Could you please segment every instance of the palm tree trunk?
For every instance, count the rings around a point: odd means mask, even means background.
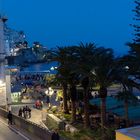
[[[85,115],[84,122],[84,127],[87,128],[88,128],[90,124],[89,119],[89,102],[88,98],[89,100],[88,95],[88,91],[86,87],[84,90],[84,117]]]
[[[101,86],[99,90],[99,94],[101,99],[101,126],[103,130],[106,120],[106,102],[107,92],[107,88],[102,86]]]
[[[75,101],[73,101],[71,102],[72,106],[72,123],[76,122],[76,106]]]
[[[106,120],[106,98],[101,98],[101,127],[103,128],[105,124]]]
[[[105,131],[104,126],[106,122],[106,98],[101,98],[101,136],[102,140],[105,140]]]
[[[76,104],[77,96],[77,92],[76,85],[72,83],[71,82],[70,89],[71,103],[72,117],[72,123],[76,122]]]
[[[69,113],[67,102],[67,85],[63,85],[63,112],[67,114],[68,113]]]
[[[129,121],[128,116],[128,102],[126,101],[124,102],[125,114],[126,126],[128,127],[129,126],[129,122],[127,121]]]

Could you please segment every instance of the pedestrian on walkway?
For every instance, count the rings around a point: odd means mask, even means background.
[[[27,115],[26,117],[26,109],[27,108],[23,107],[23,116],[26,120]]]
[[[58,131],[59,130],[55,129],[53,131],[51,140],[60,140],[60,135],[59,137]]]
[[[31,117],[31,110],[28,106],[28,111],[29,115],[28,113],[30,119]]]
[[[8,124],[11,124],[12,126],[13,122],[13,116],[11,112],[12,111],[9,111],[7,116],[8,120]]]
[[[26,104],[25,110],[26,118],[30,117],[29,116],[29,108]]]
[[[22,117],[22,112],[23,112],[22,108],[20,108],[18,114],[19,117]]]

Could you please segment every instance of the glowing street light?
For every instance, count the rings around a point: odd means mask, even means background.
[[[50,86],[45,92],[46,95],[48,96],[52,96],[54,92],[54,91]]]

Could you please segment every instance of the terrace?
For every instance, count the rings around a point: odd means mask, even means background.
[[[124,129],[116,130],[116,140],[140,140],[140,126],[135,126],[137,127],[132,127]]]

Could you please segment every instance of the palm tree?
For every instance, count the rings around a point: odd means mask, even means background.
[[[69,80],[70,87],[69,90],[71,102],[72,108],[71,107],[72,111],[72,120],[71,118],[72,123],[75,123],[76,121],[76,107],[77,95],[76,82],[76,77],[75,76],[77,75],[73,74],[72,74]]]
[[[68,66],[69,72],[66,74],[68,75],[69,91],[71,101],[72,109],[72,122],[73,124],[76,120],[76,109],[77,93],[77,89],[76,87],[79,82],[79,75],[76,70],[77,70],[77,63],[76,63],[79,58],[78,59],[77,46],[70,46],[72,47],[68,47],[67,50],[68,50],[67,55],[67,59],[64,61],[67,61],[68,65],[67,68]]]
[[[52,52],[52,61],[57,61],[58,63],[57,73],[56,77],[57,79],[61,84],[63,91],[63,109],[64,113],[68,113],[69,111],[68,112],[67,98],[67,94],[68,78],[68,74],[69,72],[67,58],[67,47],[57,47],[57,49]]]
[[[67,114],[69,113],[67,101],[68,97],[67,96],[68,92],[67,94],[68,88],[68,84],[67,77],[68,79],[67,74],[66,70],[67,71],[66,69],[64,73],[64,71],[62,72],[58,67],[58,72],[56,76],[57,81],[61,84],[63,92],[63,111],[66,115]]]
[[[58,79],[62,86],[63,90],[63,103],[64,113],[68,113],[67,96],[67,92],[68,84],[70,87],[70,93],[73,106],[72,117],[73,115],[72,119],[74,123],[76,116],[76,111],[74,110],[75,108],[75,98],[76,90],[75,83],[76,85],[75,81],[76,81],[75,79],[77,76],[74,71],[75,70],[75,66],[76,56],[77,55],[75,50],[76,46],[71,46],[73,47],[57,47],[57,50],[55,51],[53,51],[53,56],[52,60],[58,62],[58,66],[57,70],[58,72],[56,78]]]
[[[135,79],[134,79],[135,74],[132,68],[131,70],[130,67],[126,66],[129,65],[129,66],[131,65],[129,61],[127,60],[130,60],[125,58],[131,58],[128,56],[124,56],[118,59],[118,64],[116,77],[116,81],[120,83],[122,87],[122,91],[118,92],[117,96],[115,97],[119,100],[123,101],[124,103],[125,115],[125,119],[127,123],[127,127],[128,125],[128,119],[129,121],[128,114],[128,105],[131,104],[137,103],[138,100],[135,95],[134,97],[133,91],[133,87],[134,88],[140,89],[140,84],[137,83]],[[133,73],[134,75],[132,75]]]
[[[114,79],[113,78],[115,74],[115,59],[113,54],[113,50],[112,49],[108,49],[101,47],[100,47],[96,49],[94,54],[93,63],[94,67],[92,73],[95,79],[96,83],[99,87],[99,95],[101,99],[101,123],[102,129],[105,124],[106,120],[106,102],[107,92],[107,88],[112,84]]]
[[[84,95],[83,93],[84,97],[84,118],[85,116],[84,120],[85,118],[84,123],[84,127],[87,128],[88,128],[90,124],[89,117],[89,94],[88,96],[89,92],[88,94],[89,86],[89,77],[85,77],[82,81],[81,84],[82,82],[82,86],[84,90]]]
[[[78,57],[76,65],[77,65],[77,73],[79,73],[81,81],[81,84],[84,90],[83,96],[84,98],[84,125],[86,128],[89,127],[90,124],[89,119],[89,95],[88,97],[89,92],[89,88],[90,84],[89,86],[91,79],[91,71],[93,67],[92,63],[92,59],[94,51],[96,45],[93,43],[85,43],[87,44],[80,43],[79,47],[77,48],[78,50]]]

